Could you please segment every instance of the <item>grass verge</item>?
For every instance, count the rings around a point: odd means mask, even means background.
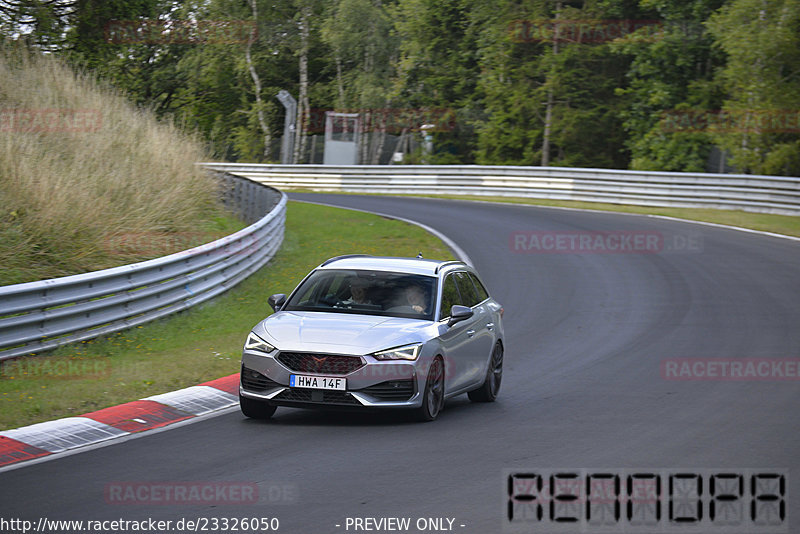
[[[452,259],[452,254],[443,243],[419,227],[369,214],[290,201],[287,217],[285,239],[280,251],[269,264],[230,291],[211,302],[172,317],[102,338],[72,345],[43,355],[18,359],[0,363],[0,430],[68,416],[72,416],[188,386],[234,373],[239,370],[242,344],[249,329],[271,312],[266,301],[270,294],[290,291],[313,268],[329,257],[350,253],[402,256],[414,256],[421,251],[427,258]]]

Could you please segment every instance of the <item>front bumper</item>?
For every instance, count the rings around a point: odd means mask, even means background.
[[[349,407],[412,408],[421,406],[421,386],[417,369],[418,361],[379,361],[369,356],[360,356],[363,365],[352,371],[345,369],[340,372],[316,373],[301,366],[292,369],[279,360],[280,352],[267,354],[244,351],[240,383],[240,396],[268,401],[273,405],[304,407]],[[347,382],[346,391],[340,391],[289,387],[291,374],[344,377]]]

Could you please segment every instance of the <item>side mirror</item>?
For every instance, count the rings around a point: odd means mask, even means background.
[[[286,294],[275,294],[271,295],[268,299],[269,304],[276,313],[282,308],[286,301]]]
[[[453,305],[451,309],[451,313],[447,325],[450,327],[459,322],[468,319],[473,316],[474,313],[472,309],[468,307],[460,305]]]

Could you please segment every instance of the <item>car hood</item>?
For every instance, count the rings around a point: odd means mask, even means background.
[[[430,321],[415,319],[341,313],[315,312],[279,312],[267,318],[256,327],[255,332],[260,335],[266,334],[266,339],[280,350],[288,351],[338,352],[337,353],[362,355],[385,349],[426,340],[426,329],[434,324]]]

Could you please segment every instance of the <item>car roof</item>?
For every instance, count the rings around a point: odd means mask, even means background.
[[[317,269],[339,269],[370,270],[396,272],[434,276],[444,267],[454,266],[467,267],[465,263],[460,261],[446,261],[421,258],[393,257],[384,257],[354,254],[332,258],[320,265]]]

